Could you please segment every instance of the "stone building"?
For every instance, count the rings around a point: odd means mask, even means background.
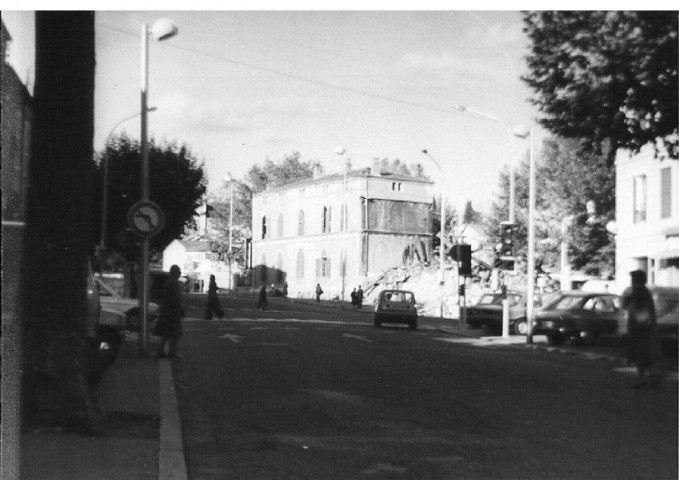
[[[432,230],[430,213],[432,200],[431,188],[432,182],[404,175],[384,173],[374,174],[371,169],[353,170],[348,165],[346,172],[313,178],[280,187],[272,188],[253,196],[253,226],[252,255],[255,285],[288,285],[288,295],[295,297],[312,297],[317,284],[322,285],[324,299],[348,299],[352,289],[361,285],[365,288],[387,269],[413,261],[428,262],[431,256]]]
[[[628,280],[628,272],[638,269],[647,272],[649,283],[661,286],[679,287],[679,161],[668,159],[655,159],[653,145],[645,145],[637,156],[625,150],[618,150],[616,158],[616,277],[625,284]]]

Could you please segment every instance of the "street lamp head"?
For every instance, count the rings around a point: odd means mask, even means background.
[[[227,183],[229,183],[233,181],[233,178],[229,171],[223,178],[223,181]]]
[[[338,155],[344,155],[346,152],[345,148],[341,146],[337,146],[335,149],[335,153]]]
[[[423,154],[428,155],[428,150],[426,149],[422,149],[421,151]]]
[[[158,41],[162,41],[173,37],[178,34],[178,27],[171,20],[167,19],[159,19],[153,23],[151,29],[151,33],[154,39]]]
[[[158,107],[154,107],[156,106],[147,108],[147,112],[154,112],[158,110]]]
[[[459,104],[454,106],[455,109],[461,112],[465,112],[467,109],[467,107],[463,105],[459,105]]]

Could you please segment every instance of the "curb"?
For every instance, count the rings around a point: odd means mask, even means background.
[[[170,359],[159,359],[159,401],[160,427],[158,461],[158,480],[187,480],[187,476],[179,415],[171,363]]]

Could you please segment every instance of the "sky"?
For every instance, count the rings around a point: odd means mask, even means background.
[[[314,10],[314,5],[278,9],[256,8],[225,10],[201,10],[201,2],[192,2],[193,10],[138,10],[131,1],[128,10],[110,9],[96,11],[95,151],[102,151],[108,136],[124,132],[139,139],[141,76],[140,32],[143,22],[151,28],[158,19],[170,19],[178,26],[178,36],[161,42],[149,39],[148,105],[158,109],[149,114],[149,137],[187,144],[194,155],[205,164],[209,193],[220,188],[227,173],[242,180],[249,168],[268,159],[277,162],[297,151],[303,161],[318,160],[328,173],[340,172],[346,157],[355,169],[371,166],[374,157],[423,164],[438,193],[442,181],[448,202],[460,210],[468,200],[476,210],[487,211],[496,197],[500,169],[525,157],[530,141],[510,135],[513,126],[533,127],[536,147],[545,134],[534,122],[538,111],[528,100],[532,93],[519,77],[526,72],[525,56],[529,53],[519,10],[372,9]],[[8,60],[30,88],[34,74],[33,57],[34,13],[30,10],[3,10],[1,17],[13,38]],[[346,150],[344,158],[334,153],[339,145]],[[421,152],[425,148],[441,168]]]

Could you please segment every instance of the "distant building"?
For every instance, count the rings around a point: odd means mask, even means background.
[[[413,261],[429,261],[431,254],[431,182],[408,176],[393,174],[373,174],[370,169],[352,170],[349,165],[346,172],[314,178],[267,190],[253,196],[253,213],[252,265],[254,269],[253,281],[255,285],[288,284],[289,296],[313,297],[316,284],[321,284],[326,299],[341,298],[347,300],[352,289],[359,285],[368,286],[370,282],[389,268]],[[346,251],[346,263],[344,269],[340,263]]]
[[[629,272],[636,269],[647,271],[649,284],[666,286],[679,286],[679,161],[668,159],[661,160],[655,158],[652,146],[648,145],[637,155],[631,155],[628,151],[620,150],[616,157],[616,275],[620,284],[627,285]]]
[[[215,275],[216,281],[219,287],[224,289],[236,286],[236,282],[232,279],[230,284],[230,277],[241,274],[241,269],[235,265],[230,272],[227,264],[218,260],[215,254],[210,251],[210,243],[204,239],[189,239],[173,240],[163,251],[162,270],[169,271],[170,267],[175,264],[179,266],[188,284],[189,291],[196,292],[206,291],[210,275]]]

